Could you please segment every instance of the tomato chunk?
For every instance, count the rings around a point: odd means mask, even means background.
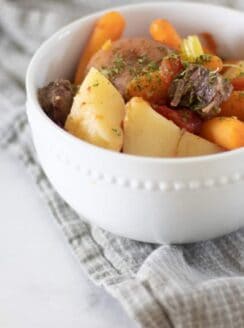
[[[161,106],[153,105],[153,108],[160,114],[166,118],[172,121],[181,128],[195,134],[199,134],[201,129],[202,121],[200,117],[195,113],[187,109],[181,109],[177,110],[169,108],[168,106],[162,105]]]
[[[239,91],[244,91],[244,76],[239,77],[235,78],[231,81],[234,88],[234,90]]]
[[[164,57],[162,61],[160,66],[160,70],[162,75],[163,81],[164,79],[165,84],[169,86],[174,78],[184,69],[183,65],[179,56],[175,55],[176,56],[168,56]]]

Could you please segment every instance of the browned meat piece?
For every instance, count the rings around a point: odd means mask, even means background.
[[[74,94],[74,88],[69,80],[58,79],[57,81],[51,82],[46,86],[38,90],[38,96],[40,104],[43,109],[46,113],[54,122],[63,127],[72,105]]]
[[[87,71],[92,67],[94,67],[101,71],[111,81],[125,98],[126,93],[126,87],[131,80],[136,76],[144,72],[146,73],[158,69],[163,57],[169,54],[172,50],[156,41],[144,38],[129,38],[119,40],[113,43],[110,49],[106,50],[101,49],[93,56],[88,64]]]
[[[200,116],[208,118],[216,115],[220,110],[218,106],[230,96],[233,88],[229,82],[218,73],[209,70],[200,65],[190,64],[187,68],[176,77],[171,84],[169,91],[170,105],[174,107],[180,106],[181,107],[185,107],[197,112]]]

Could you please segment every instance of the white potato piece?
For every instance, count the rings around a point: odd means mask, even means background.
[[[103,76],[99,71],[92,67],[81,85],[72,105],[71,111],[65,123],[65,129],[69,132],[77,137],[95,145],[116,151],[120,151],[123,144],[123,131],[121,126],[125,113],[125,104],[123,98],[117,90],[106,77]]]
[[[124,141],[123,152],[129,154],[160,157],[170,157],[175,156],[181,134],[181,130],[176,125],[159,114],[145,101],[139,97],[133,97],[126,105],[126,113],[124,121]]]
[[[223,149],[215,144],[189,132],[185,131],[182,136],[178,145],[177,154],[178,157],[184,157],[197,156],[213,154],[218,153],[223,151]]]

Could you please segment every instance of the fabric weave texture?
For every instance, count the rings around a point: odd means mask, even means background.
[[[45,0],[41,1],[27,0],[10,1],[0,0],[0,147],[22,161],[24,169],[28,170],[41,195],[66,236],[69,243],[87,274],[96,284],[101,285],[119,301],[129,316],[136,321],[134,326],[156,328],[217,328],[244,328],[244,230],[210,241],[186,245],[157,245],[142,243],[115,236],[99,228],[86,223],[58,196],[49,183],[39,165],[32,145],[30,132],[25,113],[25,95],[24,80],[27,66],[32,55],[42,41],[63,25],[80,16],[111,6],[140,1],[104,0],[87,1],[83,0],[63,1]],[[243,1],[234,1],[222,0],[213,2],[243,9]]]

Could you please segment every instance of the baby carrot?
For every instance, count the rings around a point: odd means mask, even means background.
[[[231,95],[226,101],[222,103],[221,108],[220,116],[226,116],[228,117],[235,116],[239,119],[243,121],[244,121],[244,92],[242,91],[233,91]]]
[[[201,132],[201,136],[214,143],[226,149],[230,150],[242,147],[244,147],[244,123],[236,118],[234,117],[216,117],[204,122],[202,126]]]
[[[181,42],[181,38],[174,27],[170,22],[165,19],[156,19],[154,20],[153,20],[150,26],[150,33],[153,39],[157,41],[161,42],[175,49],[179,50],[180,48]]]
[[[75,76],[75,84],[80,84],[83,80],[85,69],[90,59],[105,43],[105,42],[109,40],[114,41],[120,38],[124,30],[125,26],[125,21],[123,16],[118,12],[112,11],[114,12],[109,12],[105,14],[97,21],[88,41],[82,53]]]

